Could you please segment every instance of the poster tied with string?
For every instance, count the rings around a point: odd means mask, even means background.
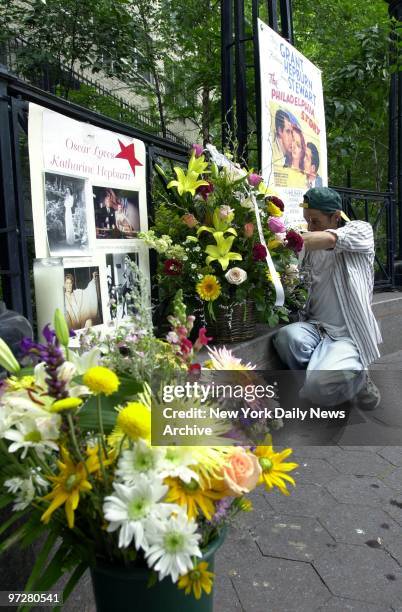
[[[302,209],[298,206],[303,199],[303,194],[311,187],[328,186],[327,155],[324,106],[321,71],[283,38],[265,24],[259,19],[258,29],[260,64],[261,92],[261,118],[262,174],[267,185],[277,192],[285,204],[285,216],[287,223],[297,228],[301,226],[303,220]]]

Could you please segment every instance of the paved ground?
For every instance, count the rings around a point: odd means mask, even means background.
[[[295,456],[300,466],[295,473],[297,485],[288,498],[278,493],[257,492],[252,496],[255,511],[244,515],[231,527],[226,543],[217,556],[216,571],[218,575],[215,598],[215,612],[230,612],[237,610],[248,612],[402,612],[402,447],[305,447],[295,451]]]

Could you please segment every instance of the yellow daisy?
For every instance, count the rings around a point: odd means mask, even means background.
[[[274,451],[272,446],[258,446],[253,453],[258,457],[262,472],[258,484],[265,484],[267,489],[271,491],[276,485],[283,495],[289,495],[285,481],[289,482],[293,485],[295,485],[294,479],[286,473],[298,467],[298,463],[285,463],[284,460],[291,455],[293,451],[289,448],[277,453]]]
[[[202,560],[200,563],[186,574],[180,577],[178,581],[178,589],[184,589],[186,595],[193,593],[196,599],[200,599],[203,591],[208,595],[211,594],[214,577],[213,572],[207,571],[208,563]]]
[[[78,506],[80,497],[80,493],[84,493],[91,490],[92,486],[88,479],[88,474],[94,473],[100,469],[98,454],[94,452],[89,455],[84,464],[83,462],[76,464],[73,462],[67,450],[62,447],[61,452],[62,461],[57,462],[60,471],[58,476],[49,476],[49,478],[54,484],[53,490],[47,495],[42,498],[45,500],[52,500],[51,504],[41,517],[41,519],[44,523],[48,523],[52,515],[60,506],[64,505],[69,528],[74,528],[74,513]]]
[[[221,286],[218,280],[215,275],[205,275],[201,281],[196,285],[197,292],[201,298],[206,301],[212,301],[216,300],[219,296],[221,292]]]
[[[176,503],[182,506],[186,506],[189,519],[196,519],[200,512],[204,515],[207,520],[210,520],[215,512],[214,500],[218,500],[225,496],[223,492],[214,491],[210,489],[193,479],[187,484],[179,478],[173,478],[169,477],[165,479],[165,483],[170,487],[166,497],[166,502],[171,503]]]
[[[96,366],[87,370],[83,376],[83,383],[96,395],[102,394],[106,395],[110,395],[117,391],[120,383],[116,374],[108,368],[101,366]]]

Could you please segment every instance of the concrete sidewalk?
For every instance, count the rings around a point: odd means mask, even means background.
[[[254,512],[242,515],[230,529],[226,542],[217,555],[216,574],[215,612],[231,612],[238,609],[247,612],[402,612],[402,447],[333,446],[329,447],[302,447],[293,453],[300,467],[293,472],[297,485],[288,498],[277,492],[269,493],[259,490],[253,494]]]

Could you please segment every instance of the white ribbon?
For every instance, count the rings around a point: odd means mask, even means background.
[[[254,193],[251,193],[250,195],[254,208],[260,242],[266,249],[267,254],[266,259],[267,264],[274,286],[276,294],[275,306],[283,306],[285,299],[284,290],[278,273],[277,272],[268,248],[265,241],[258,204]],[[238,178],[242,176],[246,176],[247,172],[240,168],[239,168],[224,155],[219,152],[216,147],[211,144],[207,144],[206,146],[211,158],[218,166],[227,168],[234,176],[234,178]]]
[[[278,273],[277,272],[265,240],[261,220],[260,213],[257,200],[254,194],[255,193],[251,193],[251,198],[254,205],[254,208],[260,242],[266,249],[267,254],[266,259],[267,265],[275,288],[276,296],[275,306],[284,306],[285,296],[283,286]]]

